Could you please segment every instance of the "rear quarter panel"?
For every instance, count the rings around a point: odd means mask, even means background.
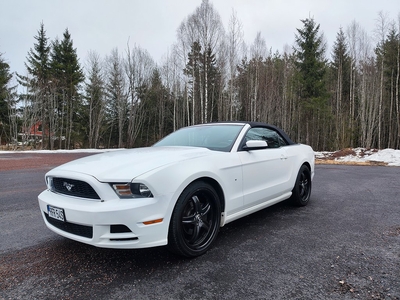
[[[309,165],[311,173],[311,179],[313,179],[315,166],[315,158],[313,149],[310,146],[302,144],[293,144],[295,145],[286,146],[286,151],[288,158],[290,161],[292,166],[291,173],[290,183],[293,189],[300,167],[304,164]]]

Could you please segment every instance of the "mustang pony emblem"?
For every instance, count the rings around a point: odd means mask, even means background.
[[[67,182],[63,182],[63,186],[70,192],[74,186],[74,184],[71,184]]]

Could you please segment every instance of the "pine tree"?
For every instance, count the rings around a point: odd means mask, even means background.
[[[4,60],[1,53],[0,54],[0,124],[7,124],[8,122],[8,107],[7,103],[8,93],[9,91],[8,86],[9,82],[12,77],[12,76],[9,72],[10,67],[9,66]]]
[[[41,23],[38,35],[33,38],[38,42],[34,44],[34,48],[28,52],[26,67],[28,72],[32,77],[30,84],[33,89],[37,88],[42,91],[48,87],[48,83],[50,76],[50,62],[49,60],[50,48],[44,27],[44,23]]]
[[[73,46],[73,42],[67,28],[63,35],[63,39],[61,42],[56,39],[53,43],[53,49],[51,57],[51,68],[53,79],[57,87],[57,96],[58,100],[57,108],[61,119],[61,123],[66,125],[61,126],[59,133],[60,139],[63,139],[64,132],[66,139],[66,147],[69,148],[74,146],[74,140],[80,133],[80,128],[79,123],[83,121],[79,116],[79,113],[82,109],[82,101],[80,93],[81,84],[84,80],[84,75],[77,56],[76,50]]]
[[[202,92],[201,59],[202,55],[201,50],[202,50],[199,42],[194,42],[191,47],[191,51],[188,55],[188,61],[184,70],[184,74],[189,77],[189,99],[191,102],[191,120],[189,120],[189,124],[194,124],[201,123],[201,119],[200,115],[202,114],[203,102]]]
[[[4,60],[0,52],[0,145],[3,143],[10,142],[11,137],[10,130],[11,130],[10,113],[12,102],[13,95],[14,93],[13,88],[9,86],[10,82],[12,78],[12,74],[10,72],[10,67],[8,63]]]
[[[350,77],[351,59],[348,53],[348,49],[345,35],[341,27],[335,41],[333,48],[331,67],[331,78],[330,82],[332,82],[332,110],[335,117],[335,130],[336,136],[335,149],[340,149],[350,147],[351,136],[350,123],[355,121],[345,117],[350,108]]]
[[[221,77],[221,73],[217,65],[216,56],[212,51],[211,47],[208,47],[204,54],[205,58],[204,62],[207,66],[203,70],[207,73],[208,85],[204,86],[205,90],[207,87],[207,92],[209,105],[205,111],[205,121],[210,122],[218,120],[218,104],[220,96]]]
[[[221,80],[220,72],[218,68],[215,54],[212,51],[211,47],[207,47],[203,52],[199,42],[194,42],[192,45],[191,51],[188,55],[188,61],[184,70],[184,74],[188,76],[189,80],[190,94],[189,98],[192,102],[191,111],[192,109],[192,124],[209,122],[218,118],[218,111],[217,106],[219,99]]]
[[[326,65],[325,52],[326,46],[323,39],[323,35],[319,33],[320,25],[315,23],[314,18],[302,20],[303,25],[303,29],[297,29],[296,40],[297,47],[295,49],[297,60],[295,64],[298,72],[300,106],[301,112],[302,140],[311,145],[316,149],[326,146],[321,144],[323,140],[323,123],[328,121],[327,108],[328,110],[327,102],[328,96],[325,77],[326,73]]]
[[[172,118],[173,104],[168,99],[168,91],[162,82],[160,71],[155,67],[147,91],[141,104],[145,113],[144,123],[142,127],[143,128],[142,145],[148,146],[156,142],[173,130]]]
[[[27,76],[17,74],[19,83],[26,88],[26,94],[21,97],[26,100],[29,115],[25,117],[25,127],[29,128],[33,125],[39,123],[43,129],[42,132],[42,142],[49,138],[49,136],[45,136],[48,131],[48,107],[50,83],[50,62],[49,58],[50,52],[50,48],[43,23],[41,23],[38,31],[38,35],[34,37],[36,41],[33,48],[28,52],[27,61],[25,64],[28,74]]]
[[[249,81],[250,75],[250,70],[251,68],[250,63],[245,57],[237,67],[238,75],[236,79],[236,85],[238,88],[238,99],[241,99],[232,105],[232,116],[231,120],[241,120],[239,119],[247,120],[251,120],[251,116],[249,108],[251,107],[252,91],[251,85]]]
[[[393,148],[398,148],[400,145],[400,133],[399,122],[400,118],[399,111],[399,77],[399,69],[398,64],[400,52],[400,36],[394,27],[392,27],[383,43],[378,45],[376,49],[377,59],[377,66],[382,65],[383,67],[384,94],[382,106],[383,106],[383,114],[388,117],[382,118],[383,124],[382,125],[384,134],[382,137],[384,147]]]

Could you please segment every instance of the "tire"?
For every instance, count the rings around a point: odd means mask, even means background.
[[[203,254],[210,248],[218,233],[220,227],[221,213],[221,208],[219,198],[213,187],[205,182],[199,181],[191,184],[184,190],[178,199],[172,214],[168,236],[168,247],[171,252],[187,257],[195,257]]]
[[[308,203],[310,199],[311,191],[311,176],[309,168],[305,165],[302,165],[298,173],[296,180],[295,185],[292,191],[291,202],[297,206],[306,206]]]

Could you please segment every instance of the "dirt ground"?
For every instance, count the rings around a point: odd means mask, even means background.
[[[0,171],[10,170],[14,170],[38,168],[51,168],[76,159],[90,155],[97,154],[95,153],[84,153],[80,152],[76,153],[28,153],[24,152],[6,153],[0,153]],[[381,162],[368,161],[370,162],[350,162],[336,161],[335,158],[339,157],[337,153],[334,157],[329,157],[318,159],[316,159],[316,164],[329,164],[352,165],[379,165],[384,166],[388,164]],[[342,153],[344,157],[347,153]]]
[[[38,168],[51,168],[76,159],[90,155],[92,155],[95,153],[21,153],[0,153],[0,171],[13,170],[27,169]]]
[[[357,156],[356,152],[351,148],[346,148],[331,153],[327,153],[325,157],[320,157],[316,159],[316,164],[320,164],[343,165],[353,165],[376,166],[387,166],[388,164],[384,162],[376,161],[348,161],[336,160],[336,159],[345,157],[350,155],[355,156]],[[363,157],[368,154],[378,152],[378,150],[376,149],[361,149],[361,152],[359,154],[360,157]]]
[[[357,162],[353,161],[339,161],[332,159],[316,159],[316,164],[323,165],[323,164],[336,165],[347,165],[374,166],[387,166],[387,163],[383,162],[373,161]]]

